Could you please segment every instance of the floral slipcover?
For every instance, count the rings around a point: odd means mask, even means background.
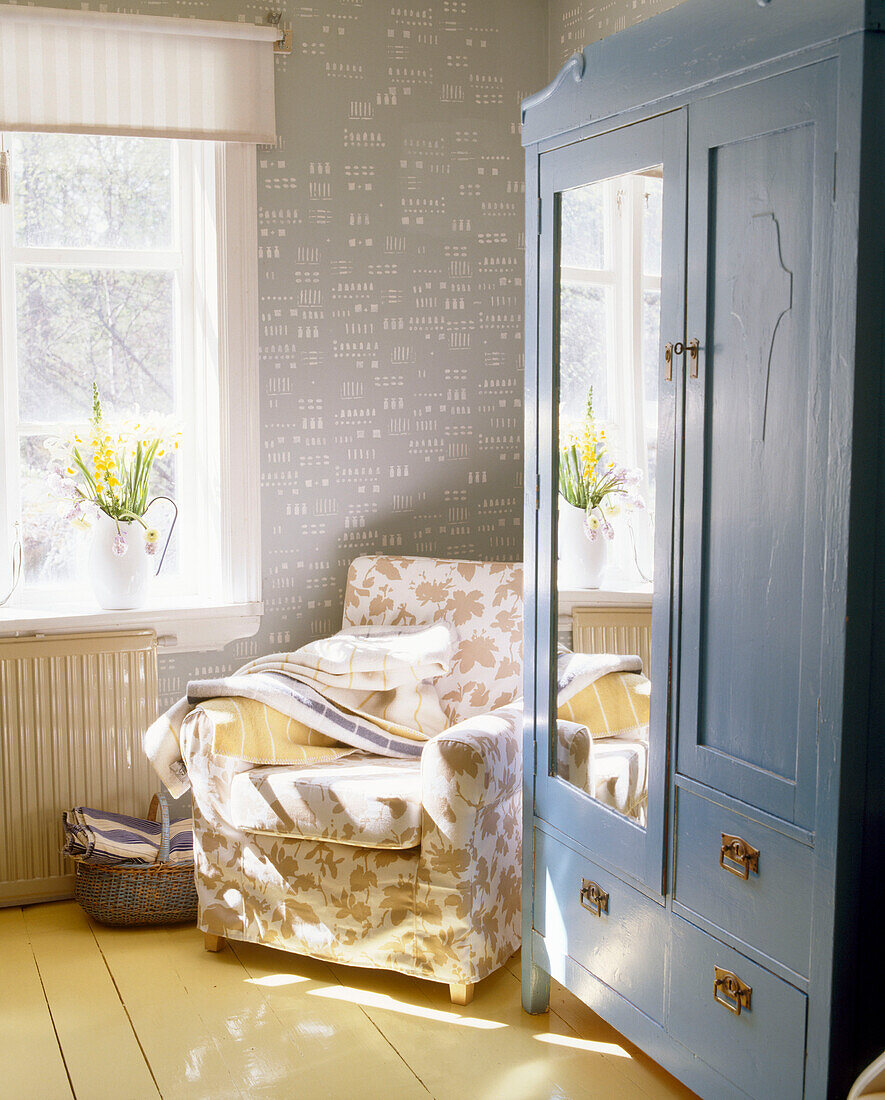
[[[415,810],[405,771],[393,777],[390,831],[382,847],[378,797],[360,799],[355,788],[330,798],[293,776],[272,778],[273,768],[259,768],[212,754],[209,723],[193,722],[184,731],[182,749],[193,788],[196,876],[202,929],[213,934],[265,944],[336,962],[384,968],[445,982],[473,983],[503,964],[520,943],[521,752],[522,574],[520,565],[390,557],[362,557],[351,563],[345,600],[344,625],[450,622],[458,637],[451,674],[435,682],[452,726],[426,744],[420,763],[420,829],[414,832]],[[353,774],[353,756],[323,769],[340,767]],[[397,846],[412,835],[418,843],[411,847]],[[367,821],[353,820],[362,803]],[[380,770],[392,761],[376,758]]]

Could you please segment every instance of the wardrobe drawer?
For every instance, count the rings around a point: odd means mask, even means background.
[[[667,914],[663,907],[562,843],[535,830],[535,929],[544,936],[551,957],[566,954],[654,1020],[663,1021],[666,950],[668,941]],[[604,894],[597,905],[592,899],[592,883]]]
[[[676,916],[673,920],[672,966],[668,1031],[676,1040],[757,1100],[799,1100],[803,1090],[807,998],[802,992]],[[726,975],[732,975],[750,991],[744,995],[750,1004],[738,1006],[728,988]]]
[[[682,905],[804,977],[809,973],[813,852],[807,845],[680,787],[677,792],[676,817],[675,900]],[[722,855],[723,838],[739,838],[758,852],[758,858],[749,853],[749,867]]]

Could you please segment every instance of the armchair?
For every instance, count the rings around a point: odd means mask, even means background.
[[[343,625],[450,623],[458,635],[451,672],[435,682],[451,727],[428,742],[420,759],[402,761],[358,752],[329,764],[305,766],[252,766],[214,755],[203,727],[193,722],[184,731],[182,749],[192,785],[199,922],[209,950],[220,950],[225,938],[246,940],[331,961],[388,969],[449,984],[453,1002],[468,1004],[474,984],[502,965],[520,944],[522,573],[520,565],[376,556],[355,559],[348,573]]]

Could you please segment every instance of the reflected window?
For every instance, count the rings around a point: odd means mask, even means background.
[[[562,192],[560,214],[560,411],[562,420],[580,420],[592,385],[595,416],[616,425],[621,461],[642,471],[644,498],[653,506],[656,462],[657,392],[661,289],[661,229],[662,175],[660,166]]]

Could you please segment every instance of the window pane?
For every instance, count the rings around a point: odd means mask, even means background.
[[[663,179],[648,176],[641,179],[644,189],[642,239],[643,275],[661,276],[662,201]]]
[[[602,419],[611,419],[607,381],[608,334],[613,307],[611,288],[594,285],[563,282],[560,291],[560,414],[567,419],[584,417],[589,385],[594,388],[594,412]]]
[[[561,196],[560,218],[561,266],[596,270],[603,269],[605,261],[604,215],[604,183],[595,183],[563,192]]]
[[[172,243],[172,143],[167,140],[130,137],[24,133],[13,135],[11,147],[14,187],[15,235],[17,245],[38,247],[127,248],[169,248]]]
[[[169,413],[174,411],[175,276],[167,272],[18,266],[16,272],[18,358],[21,419],[28,421],[69,421],[89,418],[92,402],[92,380],[98,383],[107,411],[125,416],[135,411]]]
[[[178,470],[181,452],[168,452],[154,462],[152,473],[150,494],[152,498],[163,496],[171,498],[180,508],[184,504],[178,492],[179,479]],[[160,532],[160,542],[155,567],[159,564],[159,555],[162,554],[173,518],[174,511],[167,501],[156,501],[145,516],[145,521]],[[177,524],[162,565],[161,578],[169,579],[179,572],[178,546],[180,531]]]
[[[82,563],[88,536],[60,514],[64,507],[63,502],[51,496],[47,488],[47,481],[51,463],[50,456],[44,445],[45,436],[23,436],[20,446],[20,481],[24,579],[27,585],[51,585],[78,580],[83,576]]]
[[[660,359],[660,326],[661,296],[659,291],[644,291],[642,298],[642,365],[645,437],[647,441],[647,455],[649,486],[651,497],[649,503],[653,508],[656,464],[658,397],[658,366]]]

